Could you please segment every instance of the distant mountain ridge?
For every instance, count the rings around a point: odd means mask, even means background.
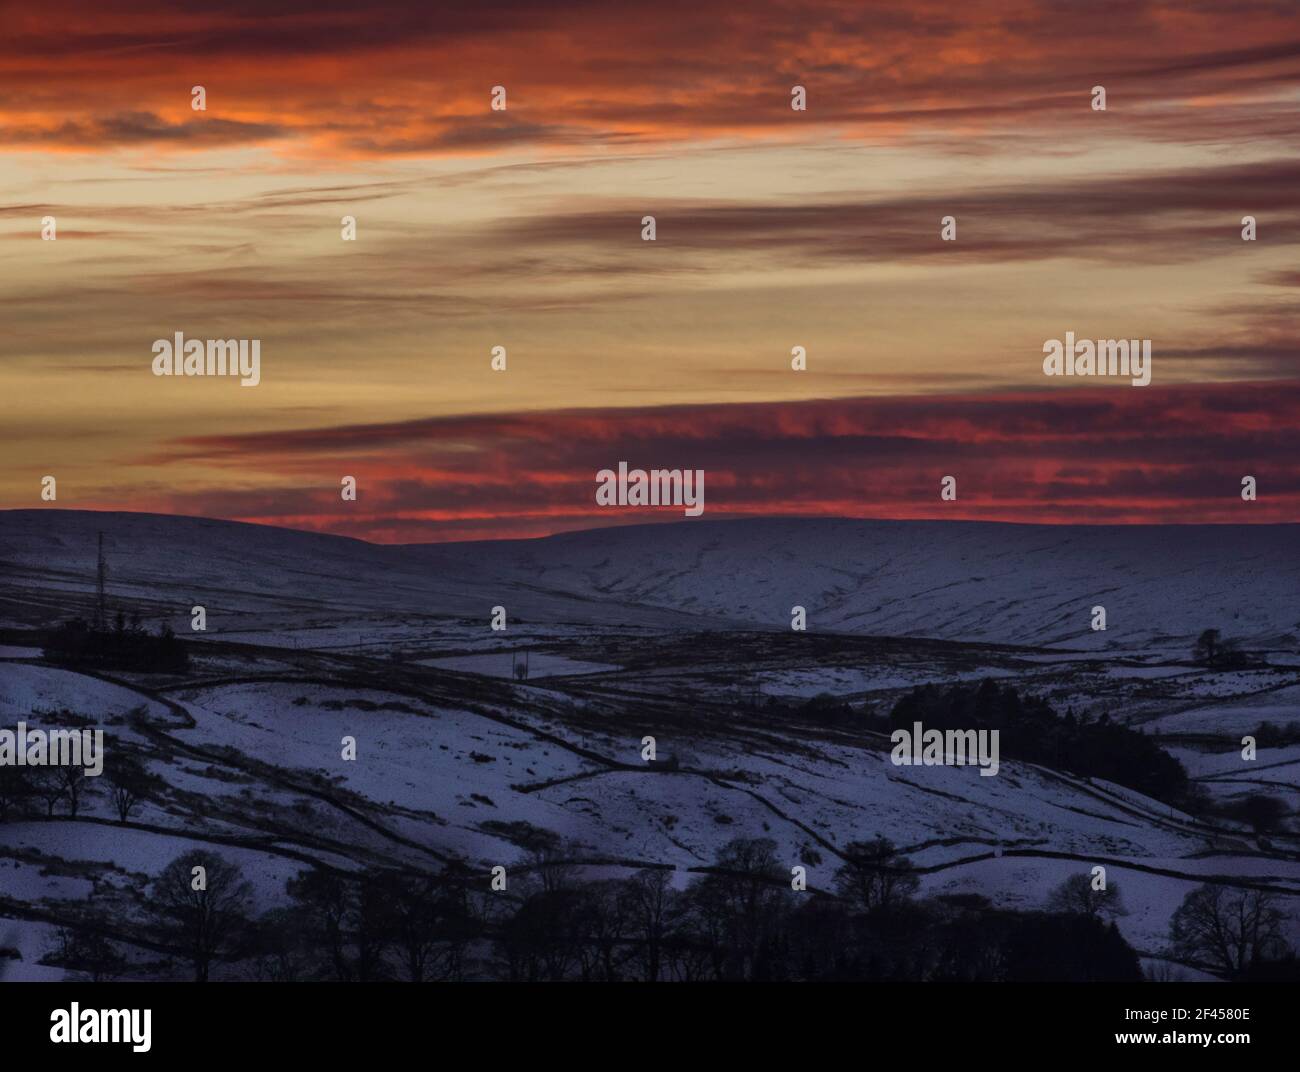
[[[0,511],[0,568],[13,584],[39,583],[83,590],[94,581],[95,532],[105,531],[114,584],[148,590],[239,591],[241,597],[324,603],[378,613],[414,612],[486,618],[491,605],[502,604],[535,622],[625,623],[668,628],[737,627],[789,629],[793,606],[805,607],[809,630],[1095,648],[1139,643],[1178,646],[1207,628],[1270,647],[1295,647],[1300,633],[1300,525],[1108,526],[1021,525],[986,522],[776,518],[721,521],[698,520],[604,528],[535,539],[427,545],[373,545],[352,538],[198,518],[54,510]],[[1090,629],[1094,606],[1106,608],[1107,630]]]
[[[462,561],[529,572],[545,587],[576,590],[788,628],[792,606],[805,606],[810,629],[1093,648],[1132,641],[1182,640],[1214,626],[1227,635],[1292,647],[1300,633],[1300,525],[1106,526],[1029,525],[960,521],[888,521],[841,519],[756,519],[735,521],[704,521],[591,530],[529,541],[444,545],[441,553],[462,556]],[[1091,630],[1092,607],[1106,608],[1107,631]]]

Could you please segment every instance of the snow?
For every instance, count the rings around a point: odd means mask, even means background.
[[[667,863],[679,888],[732,837],[771,837],[782,860],[806,865],[811,888],[828,888],[848,842],[887,835],[923,869],[925,893],[978,892],[1007,907],[1037,908],[1064,877],[1103,862],[1131,910],[1118,925],[1142,953],[1161,953],[1173,909],[1205,877],[1269,882],[1300,916],[1300,863],[1268,853],[1240,824],[1207,825],[1131,790],[1004,757],[996,778],[972,768],[893,766],[887,738],[862,727],[914,686],[996,678],[1092,717],[1101,713],[1161,735],[1203,786],[1222,799],[1261,789],[1294,802],[1300,783],[1300,746],[1261,749],[1254,764],[1240,760],[1240,735],[1267,720],[1283,726],[1300,717],[1300,661],[1286,659],[1300,621],[1296,526],[1101,528],[798,520],[636,526],[529,541],[404,548],[202,519],[48,511],[0,512],[0,603],[12,629],[43,626],[93,606],[95,533],[105,531],[110,599],[197,642],[188,675],[94,675],[46,666],[19,635],[0,654],[0,723],[63,707],[93,718],[167,781],[168,791],[118,824],[105,794],[91,794],[80,818],[0,824],[0,894],[53,908],[83,899],[92,885],[130,896],[182,851],[202,846],[238,862],[254,885],[259,910],[282,901],[285,880],[313,860],[335,867],[436,867],[457,858],[479,872],[521,861],[520,831],[536,826],[567,838],[596,874]],[[1208,625],[1259,645],[1270,665],[1223,674],[1190,664],[1190,642]],[[8,920],[25,957],[9,977],[51,977],[36,963],[49,936],[46,925]],[[786,710],[823,693],[853,707],[842,722]],[[677,769],[650,768],[640,759],[645,735]],[[196,602],[208,607],[208,632],[191,634],[188,613]],[[808,634],[789,630],[792,605],[808,607]],[[1087,628],[1095,602],[1109,610],[1105,634]],[[529,680],[511,680],[515,655],[528,651]],[[489,628],[494,605],[507,606],[508,629]],[[342,757],[343,737],[356,739],[356,760]]]

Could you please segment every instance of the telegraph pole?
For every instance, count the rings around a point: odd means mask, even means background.
[[[106,617],[107,613],[105,585],[106,577],[106,564],[103,543],[103,533],[101,530],[98,534],[97,583],[97,599],[95,623],[96,629],[102,631],[106,628]]]

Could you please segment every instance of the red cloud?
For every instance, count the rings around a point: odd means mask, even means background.
[[[737,404],[475,416],[184,439],[148,461],[256,471],[276,486],[259,492],[208,490],[101,504],[107,508],[162,510],[324,530],[390,542],[535,535],[653,518],[679,519],[681,510],[604,509],[595,505],[595,473],[625,460],[633,467],[704,469],[706,517],[779,515],[970,519],[1053,523],[1300,522],[1300,384],[1277,382],[1142,388],[1115,387],[976,395],[846,399],[792,403]],[[361,492],[357,502],[342,503],[337,484],[343,474],[357,476]],[[941,502],[938,484],[947,474],[958,478],[958,501]],[[1259,501],[1242,502],[1241,479],[1249,474],[1259,481]]]
[[[1262,96],[1284,100],[1300,78],[1294,14],[1284,4],[1246,1],[1190,7],[1179,0],[1094,7],[1037,0],[895,0],[867,5],[851,0],[760,0],[740,6],[729,0],[459,4],[382,0],[373,3],[223,2],[179,6],[157,0],[94,7],[75,0],[53,0],[28,11],[6,11],[6,48],[0,58],[0,137],[10,146],[84,149],[149,142],[176,147],[278,138],[336,156],[479,153],[516,145],[609,145],[725,135],[800,136],[810,129],[888,137],[922,128],[978,131],[1089,122],[1086,93],[1100,80],[1124,107],[1131,134],[1198,141],[1217,136],[1282,138],[1295,132],[1295,107],[1265,107]],[[209,91],[209,113],[190,112],[188,88],[197,82]],[[809,110],[792,114],[788,96],[794,83],[808,86]],[[508,87],[509,112],[488,111],[491,85]]]

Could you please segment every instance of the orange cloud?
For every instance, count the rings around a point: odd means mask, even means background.
[[[1296,127],[1293,91],[1300,80],[1300,45],[1291,11],[1260,0],[1191,9],[1177,0],[1138,4],[1064,5],[1043,0],[902,0],[866,5],[848,0],[731,2],[647,0],[609,5],[583,0],[542,5],[516,0],[482,6],[408,0],[370,3],[229,2],[182,8],[155,0],[108,6],[55,0],[36,9],[6,12],[8,44],[0,58],[0,136],[8,147],[87,150],[145,144],[174,149],[226,143],[280,143],[288,150],[344,157],[476,154],[509,147],[615,146],[725,136],[802,137],[814,130],[890,138],[922,128],[983,132],[1088,123],[1087,94],[1093,83],[1105,83],[1123,117],[1106,117],[1148,137],[1201,140],[1217,120],[1202,107],[1213,101],[1221,113],[1244,101],[1281,100],[1284,108],[1232,114],[1236,137],[1248,136],[1241,124],[1257,123],[1277,136]],[[189,110],[189,88],[202,83],[210,96],[206,114]],[[795,83],[808,88],[809,110],[793,114],[788,94]],[[489,110],[490,88],[507,86],[509,111]]]
[[[1139,389],[1120,387],[1055,391],[486,415],[246,434],[189,437],[145,461],[158,466],[203,464],[266,477],[271,487],[136,495],[99,504],[104,508],[186,513],[322,530],[388,542],[533,535],[680,515],[680,511],[600,508],[594,503],[595,472],[626,460],[632,467],[704,469],[707,517],[784,515],[967,519],[1055,523],[1300,522],[1300,384],[1278,382]],[[342,503],[337,482],[343,473],[357,477],[360,493],[356,502]],[[1244,503],[1238,494],[1245,474],[1259,481],[1259,501]],[[939,479],[957,476],[958,501],[940,502]]]

